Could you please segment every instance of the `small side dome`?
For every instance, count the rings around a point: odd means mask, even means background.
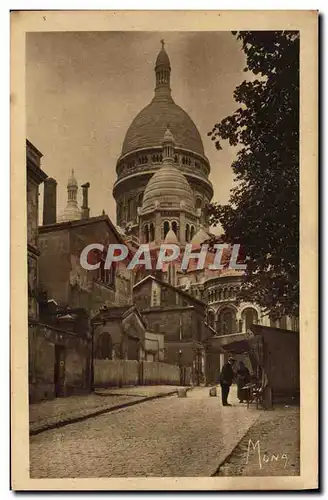
[[[194,245],[200,245],[210,238],[209,234],[201,227],[200,228],[196,234],[194,236],[191,241],[191,244]]]
[[[179,242],[177,237],[175,233],[171,228],[166,235],[165,240],[164,238],[164,243],[167,244],[178,244]]]
[[[171,165],[163,165],[151,178],[148,183],[144,192],[142,208],[141,213],[156,209],[180,209],[183,201],[183,208],[194,213],[195,209],[195,202],[192,190],[185,176],[177,169]]]
[[[74,174],[74,169],[72,169],[71,176],[69,177],[67,187],[78,187],[77,179],[76,178]]]

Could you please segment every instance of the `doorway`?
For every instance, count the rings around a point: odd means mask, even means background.
[[[65,396],[65,366],[66,350],[64,346],[59,345],[55,345],[55,351],[54,374],[55,397],[61,397]]]

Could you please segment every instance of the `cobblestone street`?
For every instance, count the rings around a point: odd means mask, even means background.
[[[142,403],[60,428],[43,432],[30,438],[30,473],[32,478],[99,477],[166,476],[209,476],[215,473],[219,465],[231,452],[259,416],[259,412],[237,403],[234,392],[231,396],[232,407],[222,407],[219,398],[209,397],[209,388],[194,388],[186,398],[179,398],[175,395]]]
[[[147,399],[166,395],[178,390],[178,387],[172,386],[143,386],[139,387],[127,387],[123,389],[112,388],[110,389],[99,389],[94,393],[77,396],[73,396],[40,402],[29,406],[29,413],[30,433],[34,434],[45,429],[58,426],[62,423],[64,423],[89,417],[97,413],[105,412],[123,405],[128,405],[134,403],[138,403]]]

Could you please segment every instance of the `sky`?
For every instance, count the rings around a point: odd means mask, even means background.
[[[152,100],[155,86],[154,62],[161,47],[160,39],[164,38],[166,50],[171,62],[171,79],[172,97],[192,118],[201,134],[205,151],[211,165],[210,179],[214,188],[213,202],[227,203],[233,182],[231,163],[235,160],[236,150],[225,141],[221,152],[217,150],[207,133],[222,119],[232,113],[238,106],[233,97],[233,91],[245,78],[245,57],[240,44],[230,32],[50,32],[44,33],[28,33],[26,43],[26,115],[27,137],[43,154],[42,167],[47,174],[57,180],[57,214],[65,207],[67,199],[67,180],[73,168],[79,185],[89,181],[91,185],[89,192],[90,216],[98,216],[104,210],[115,223],[115,205],[112,190],[116,177],[116,165],[127,129],[138,112]],[[41,215],[43,195],[41,186],[40,205]],[[79,205],[83,195],[79,189]]]

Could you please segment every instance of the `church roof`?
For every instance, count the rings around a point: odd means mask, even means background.
[[[186,178],[177,168],[172,165],[163,165],[150,179],[146,187],[143,198],[142,208],[142,212],[146,212],[155,208],[178,209],[184,208],[190,211],[195,211],[195,202],[192,190]]]
[[[144,108],[139,113],[134,119],[129,127],[124,140],[122,150],[122,156],[137,149],[152,147],[162,147],[163,137],[168,123],[170,123],[170,128],[175,138],[177,148],[189,150],[204,156],[204,149],[201,137],[195,124],[188,114],[179,106],[175,103],[171,96],[170,81],[169,75],[171,70],[169,58],[163,46],[159,53],[156,61],[155,70],[157,79],[156,84],[155,95],[151,103]],[[164,71],[167,79],[165,80],[161,79]]]
[[[192,302],[202,306],[205,306],[205,302],[202,301],[192,296],[188,293],[185,292],[179,288],[172,285],[167,282],[158,279],[154,276],[152,275],[148,275],[133,286],[133,289],[138,288],[143,285],[147,282],[151,280],[152,281],[154,281],[163,287],[169,288],[173,290],[178,294],[182,296],[188,300],[190,302]]]
[[[138,114],[132,122],[126,134],[123,144],[122,151],[122,155],[141,148],[161,146],[167,123],[169,123],[176,142],[176,147],[192,151],[204,156],[204,149],[201,137],[197,128],[190,116],[179,106],[175,103],[171,97],[168,96],[159,100],[155,99]]]

